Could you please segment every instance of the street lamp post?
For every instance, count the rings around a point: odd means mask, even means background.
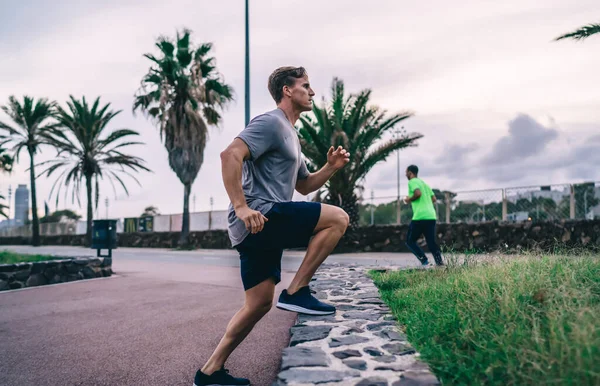
[[[485,203],[486,202],[482,200],[482,208],[483,222],[487,221],[486,220]]]
[[[587,219],[588,212],[587,197],[587,192],[588,194],[587,188],[584,192],[584,219]]]
[[[371,218],[371,225],[374,225],[374,193],[372,189],[371,191],[371,206],[370,210]]]
[[[400,149],[398,149],[397,151],[396,149],[397,161],[397,211],[396,215],[397,217],[396,222],[399,226],[401,223],[401,210],[400,203],[401,205],[400,194]],[[401,129],[397,129],[394,133],[394,138],[399,140],[400,136],[400,132],[405,128],[402,125]]]
[[[210,231],[212,228],[212,217],[213,207],[214,201],[212,195],[210,198],[210,210],[208,216],[208,217],[209,222],[208,227]]]

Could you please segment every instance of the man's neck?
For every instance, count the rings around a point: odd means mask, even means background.
[[[276,107],[279,109],[283,111],[286,117],[291,124],[293,127],[299,118],[301,111],[294,108],[291,104],[287,103],[283,102],[285,103],[281,103]]]

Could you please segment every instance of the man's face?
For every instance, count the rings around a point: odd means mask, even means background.
[[[408,169],[407,169],[405,172],[405,174],[408,180],[409,179],[410,181],[412,174]]]
[[[297,106],[300,110],[305,111],[312,111],[313,96],[316,95],[310,86],[309,80],[307,74],[304,77],[296,79],[295,83],[289,90],[291,93],[291,97],[293,105]]]

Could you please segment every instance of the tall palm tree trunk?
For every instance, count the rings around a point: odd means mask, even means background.
[[[92,192],[92,176],[86,176],[86,182],[87,204],[87,218],[86,239],[87,247],[91,246],[92,236],[92,225],[93,215]]]
[[[180,247],[188,247],[188,239],[190,228],[189,198],[191,191],[191,183],[186,183],[188,184],[184,184],[184,204],[182,224],[182,229],[179,242]]]
[[[37,207],[36,183],[35,180],[34,159],[34,155],[33,151],[29,150],[30,162],[30,177],[32,208],[32,246],[40,246],[40,228]]]

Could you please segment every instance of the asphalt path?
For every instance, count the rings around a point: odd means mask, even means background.
[[[0,292],[0,385],[192,385],[194,373],[208,358],[224,332],[228,321],[243,303],[243,290],[239,274],[239,260],[235,251],[221,250],[176,251],[164,249],[121,248],[113,251],[113,269],[116,274],[112,277]],[[296,314],[273,308],[229,359],[226,365],[235,376],[249,377],[254,385],[269,385],[275,380],[280,364],[281,352],[289,343],[289,328],[293,325]],[[407,254],[348,254],[331,256],[327,261],[371,265],[417,266],[415,258]],[[77,247],[56,247],[0,246],[0,250],[5,249],[23,253],[49,254],[60,256],[95,256],[95,251]],[[282,282],[278,285],[276,295],[289,284],[302,259],[303,252],[285,252],[282,264]]]

